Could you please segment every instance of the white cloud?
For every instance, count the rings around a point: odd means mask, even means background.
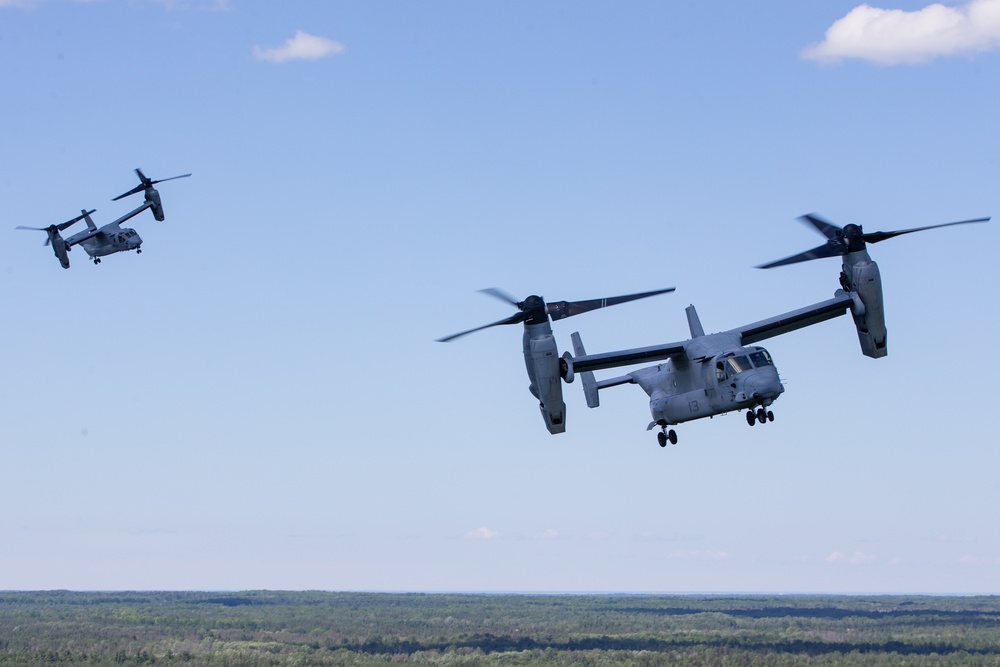
[[[499,537],[499,532],[483,526],[467,533],[465,537],[479,539],[493,539]]]
[[[851,554],[845,554],[844,552],[836,551],[828,556],[825,560],[829,563],[848,563],[852,565],[859,565],[876,560],[875,556],[858,551]]]
[[[540,539],[550,539],[558,537],[559,533],[555,530],[550,528],[537,535]]]
[[[922,63],[937,57],[977,53],[1000,48],[1000,0],[971,0],[959,6],[947,6],[937,3],[915,11],[876,8],[866,4],[856,7],[826,30],[824,42],[803,49],[802,58],[820,61],[837,61],[847,58],[856,58],[887,65]]]
[[[346,49],[343,45],[330,39],[309,34],[300,30],[281,47],[265,48],[254,45],[254,56],[258,60],[276,63],[281,63],[293,60],[317,60],[328,56],[342,53]]]
[[[960,563],[968,565],[993,565],[1000,561],[984,558],[970,554],[966,554],[958,559]]]

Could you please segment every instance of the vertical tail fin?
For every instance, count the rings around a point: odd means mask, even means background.
[[[694,305],[689,305],[686,309],[686,313],[690,331],[692,338],[704,337],[705,333]]]
[[[91,211],[81,210],[82,216],[81,216],[85,221],[90,231],[93,231],[97,229],[96,225],[91,218],[89,214],[95,211]]]
[[[582,382],[586,401],[588,407],[593,408],[599,407],[599,391],[593,371],[579,373]],[[586,351],[582,342],[582,338],[578,332],[574,332],[571,336],[574,349],[575,356],[586,356]]]

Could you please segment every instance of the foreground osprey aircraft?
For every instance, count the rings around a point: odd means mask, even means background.
[[[445,342],[490,326],[524,323],[524,356],[532,393],[540,402],[540,409],[548,430],[553,434],[565,432],[565,411],[560,380],[570,383],[579,375],[588,407],[599,407],[599,390],[626,384],[638,384],[648,395],[652,419],[646,430],[660,428],[657,438],[661,447],[678,441],[673,425],[744,409],[749,426],[775,420],[770,406],[784,390],[769,352],[755,343],[849,313],[854,320],[863,354],[876,359],[887,355],[887,341],[880,276],[877,264],[868,255],[866,244],[918,231],[947,226],[989,221],[983,218],[890,232],[864,233],[859,225],[836,226],[813,214],[801,217],[828,238],[825,245],[758,268],[768,268],[824,257],[843,256],[840,286],[833,298],[794,311],[718,333],[706,334],[693,305],[686,309],[691,339],[646,347],[587,355],[579,333],[571,334],[575,356],[566,351],[560,358],[549,321],[671,290],[664,290],[597,301],[545,303],[542,298],[534,295],[519,303],[496,289],[484,291],[517,307],[520,312],[506,319],[440,339]],[[660,362],[616,377],[598,380],[593,372],[652,362]]]
[[[152,185],[169,180],[190,177],[190,173],[165,179],[153,180],[146,177],[140,169],[135,169],[141,184],[111,200],[116,201],[141,191],[145,192],[143,204],[125,215],[110,223],[98,228],[89,216],[96,210],[82,210],[81,215],[71,220],[44,228],[19,226],[15,228],[42,231],[47,233],[46,245],[51,245],[64,270],[70,267],[68,253],[74,245],[81,245],[95,265],[101,264],[101,257],[115,253],[132,250],[141,253],[142,240],[134,229],[121,227],[121,224],[147,209],[151,209],[156,220],[162,222],[165,218],[159,193]],[[81,220],[86,220],[88,229],[64,239],[60,233]]]

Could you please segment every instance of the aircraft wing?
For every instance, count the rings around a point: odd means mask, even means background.
[[[731,330],[725,333],[739,335],[741,345],[747,345],[832,319],[847,313],[854,303],[852,296],[840,290],[834,298]],[[573,371],[579,373],[652,362],[685,355],[685,342],[673,342],[653,346],[595,354],[580,355],[572,358]],[[609,385],[624,383],[627,376],[611,380],[623,380]]]
[[[142,212],[148,208],[152,207],[151,203],[147,201],[140,206],[125,215],[106,225],[103,227],[108,227],[113,225],[117,226]]]
[[[740,334],[742,345],[747,345],[809,326],[843,315],[851,308],[854,302],[850,294],[838,290],[838,294],[834,298],[793,311],[734,329],[730,333]]]
[[[685,351],[684,342],[677,342],[633,349],[572,357],[573,371],[578,373],[639,364],[666,359],[673,356],[683,355]]]
[[[71,246],[76,245],[82,242],[103,234],[102,229],[95,229],[85,232],[81,232],[65,239],[66,245]]]

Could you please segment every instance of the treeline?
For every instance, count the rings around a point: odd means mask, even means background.
[[[253,591],[233,593],[166,592],[92,593],[51,591],[0,593],[0,665],[381,665],[395,663],[477,665],[889,665],[1000,665],[1000,597],[797,596],[669,596],[386,594]]]

